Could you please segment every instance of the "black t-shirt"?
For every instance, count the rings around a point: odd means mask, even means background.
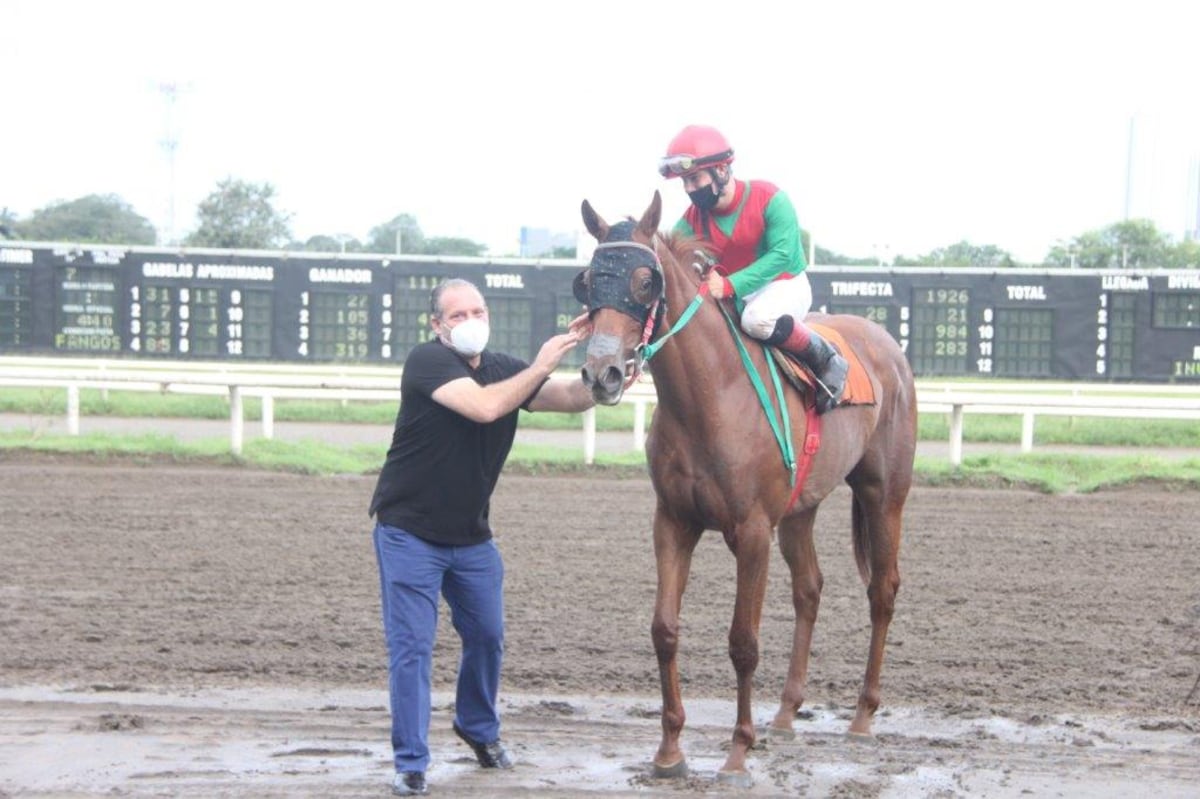
[[[482,542],[492,537],[488,516],[490,497],[511,448],[516,433],[518,409],[490,423],[478,423],[431,399],[433,391],[452,380],[469,376],[482,386],[502,381],[529,367],[525,362],[504,354],[484,350],[478,369],[472,370],[466,360],[436,339],[416,346],[405,360],[401,383],[401,403],[391,444],[368,511],[384,524],[404,529],[435,544],[460,546]],[[526,407],[536,391],[521,406]]]

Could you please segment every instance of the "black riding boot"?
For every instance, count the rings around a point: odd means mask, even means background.
[[[848,371],[848,363],[824,338],[803,323],[797,323],[789,316],[783,316],[777,321],[775,330],[766,342],[796,355],[812,372],[819,384],[816,393],[816,405],[818,413],[824,413],[835,407],[841,400]]]

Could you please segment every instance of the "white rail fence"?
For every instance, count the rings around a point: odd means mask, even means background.
[[[262,404],[261,427],[263,438],[274,437],[274,400],[289,398],[399,402],[399,368],[192,363],[149,363],[87,359],[0,357],[0,387],[65,388],[67,433],[78,436],[80,428],[79,390],[87,389],[223,395],[229,399],[230,447],[233,454],[241,454],[245,438],[244,397],[258,397]],[[962,463],[964,420],[966,414],[1019,415],[1022,419],[1021,452],[1032,452],[1036,416],[1054,416],[1200,420],[1200,386],[1011,382],[977,383],[917,382],[919,413],[941,413],[949,415],[949,459],[954,466]],[[622,401],[635,406],[631,450],[644,447],[648,408],[657,402],[652,382],[638,382],[627,391]],[[582,443],[585,463],[595,463],[597,430],[594,410],[585,413]],[[553,379],[576,379],[562,374]]]

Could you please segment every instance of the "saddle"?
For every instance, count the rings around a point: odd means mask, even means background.
[[[841,333],[825,325],[807,323],[846,359],[849,367],[845,386],[838,407],[849,405],[871,405],[876,403],[873,384],[856,353],[847,345]],[[791,353],[775,347],[768,347],[769,351],[787,381],[805,397],[806,404],[815,403],[815,394],[818,389],[816,379],[811,370]]]

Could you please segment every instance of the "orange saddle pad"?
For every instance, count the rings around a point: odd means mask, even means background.
[[[826,325],[806,323],[824,338],[847,360],[849,369],[845,388],[839,405],[866,405],[875,404],[876,400],[872,383],[863,365],[855,352],[847,344],[841,333]],[[776,361],[786,367],[791,375],[806,384],[810,389],[814,387],[813,380],[807,369],[800,367],[796,362],[776,348],[772,348]]]

